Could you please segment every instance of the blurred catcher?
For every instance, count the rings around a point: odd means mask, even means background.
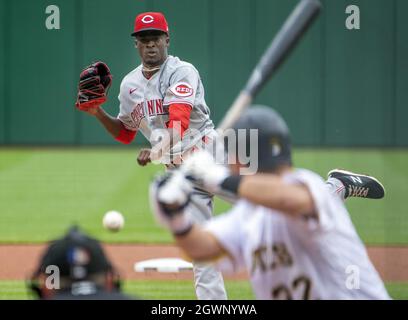
[[[118,273],[106,256],[102,247],[96,239],[90,237],[83,233],[74,225],[65,236],[52,242],[43,254],[38,266],[28,283],[29,289],[40,299],[63,300],[75,300],[79,299],[100,300],[127,300],[131,298],[123,294],[120,289],[121,284],[120,277]],[[58,286],[47,284],[47,279],[51,277],[50,271],[55,269],[58,271],[51,276],[57,276]]]

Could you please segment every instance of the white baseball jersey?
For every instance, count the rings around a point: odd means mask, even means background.
[[[320,176],[308,170],[298,169],[284,176],[286,183],[302,183],[308,187],[315,203],[317,216],[291,217],[278,211],[253,204],[245,200],[240,200],[234,208],[228,213],[214,218],[206,224],[206,229],[214,235],[228,254],[217,262],[217,266],[224,271],[236,271],[241,268],[246,268],[250,276],[252,287],[258,299],[390,299],[381,279],[369,259],[364,245],[360,239],[342,202],[338,197],[332,195]]]
[[[176,103],[189,104],[192,108],[190,116],[189,128],[184,132],[182,141],[172,148],[169,153],[165,154],[162,160],[170,168],[174,167],[174,163],[170,163],[165,159],[173,159],[197,147],[211,148],[216,135],[213,124],[210,118],[210,112],[204,97],[204,88],[198,72],[194,66],[175,57],[169,56],[161,67],[150,79],[146,79],[143,74],[141,65],[125,76],[121,84],[119,97],[120,105],[120,111],[117,117],[127,129],[134,131],[140,131],[154,147],[155,140],[151,137],[153,130],[167,128],[166,124],[169,119],[169,106]],[[197,298],[202,299],[223,299],[227,298],[221,273],[211,266],[194,264],[194,274]],[[212,195],[196,191],[189,206],[191,212],[195,212],[195,221],[200,222],[210,218],[212,214]]]
[[[170,104],[181,103],[190,105],[192,108],[189,127],[184,133],[182,141],[179,145],[177,151],[172,150],[171,152],[183,152],[187,151],[196,145],[205,136],[210,136],[215,134],[214,126],[210,118],[210,112],[204,97],[204,88],[198,72],[192,64],[182,61],[178,57],[169,56],[159,70],[150,79],[146,79],[142,72],[142,65],[139,66],[124,77],[120,87],[119,102],[120,100],[120,111],[117,117],[124,125],[128,129],[134,131],[140,130],[150,143],[154,143],[151,138],[152,130],[167,128],[166,124],[169,119],[169,114],[168,109]]]

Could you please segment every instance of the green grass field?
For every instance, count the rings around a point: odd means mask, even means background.
[[[150,212],[148,200],[147,185],[158,171],[163,170],[160,166],[137,167],[135,159],[138,151],[131,149],[114,148],[60,149],[13,149],[1,148],[0,156],[0,243],[29,243],[46,241],[59,236],[73,223],[77,223],[93,235],[106,242],[165,243],[171,241],[169,233],[157,226]],[[295,166],[308,168],[317,172],[324,177],[330,169],[337,167],[373,174],[383,182],[387,190],[385,199],[379,201],[358,199],[351,199],[346,202],[359,234],[367,244],[408,244],[408,222],[404,199],[408,193],[408,150],[373,150],[339,149],[328,150],[296,149],[294,153]],[[196,299],[191,281],[127,281],[124,288],[127,293],[147,299]],[[23,281],[0,281],[0,299],[30,299]],[[101,222],[104,213],[111,209],[120,210],[124,215],[127,223],[121,232],[113,234],[103,229]],[[245,281],[226,281],[227,289],[231,299],[254,299],[249,283]],[[408,299],[408,283],[388,283],[387,288],[394,299]],[[216,200],[216,211],[220,213],[228,208],[227,203]]]
[[[136,163],[136,150],[119,148],[97,149],[88,148],[84,149],[13,149],[1,148],[0,156],[0,242],[6,243],[42,242],[58,236],[72,223],[77,223],[97,237],[108,242],[164,243],[171,241],[168,233],[156,225],[149,209],[147,186],[157,171],[163,170],[160,166],[138,167]],[[387,191],[385,199],[377,201],[373,200],[351,199],[346,202],[359,233],[365,242],[371,244],[406,244],[408,240],[408,226],[407,211],[404,200],[408,192],[408,150],[376,150],[338,149],[328,150],[296,149],[294,153],[295,166],[309,168],[324,176],[331,168],[340,167],[373,174],[383,181]],[[104,213],[111,209],[119,210],[124,214],[126,221],[124,230],[116,234],[112,234],[103,229],[101,222]],[[229,207],[224,203],[217,200],[216,211],[221,212]]]
[[[187,280],[179,281],[144,281],[127,281],[124,285],[124,292],[143,299],[160,300],[192,300],[196,299],[193,287],[192,282]],[[0,300],[9,299],[18,300],[32,299],[33,297],[27,290],[24,281],[0,281]],[[250,284],[246,281],[226,281],[226,289],[231,300],[253,300],[254,298]],[[393,299],[408,299],[408,283],[388,283],[386,286],[389,293]]]
[[[125,282],[122,290],[132,296],[152,300],[195,300],[196,298],[192,281],[187,280],[167,281],[154,281],[150,280],[136,281],[134,280]],[[32,299],[33,297],[28,291],[24,282],[22,281],[0,281],[0,300],[5,299]],[[246,281],[226,281],[226,287],[230,299],[239,300],[250,300],[254,298],[250,284]]]

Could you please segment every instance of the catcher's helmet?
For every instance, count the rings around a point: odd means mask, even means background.
[[[38,266],[31,277],[28,281],[28,288],[34,292],[40,298],[46,298],[44,294],[44,285],[43,281],[39,281],[42,275],[50,274],[46,269],[50,266],[54,266],[58,268],[59,276],[66,279],[66,285],[71,285],[76,282],[88,281],[93,283],[92,276],[99,274],[105,274],[107,278],[112,280],[112,284],[108,284],[112,289],[119,290],[121,285],[119,274],[113,266],[106,255],[102,246],[97,239],[91,237],[84,233],[76,226],[72,226],[64,236],[52,242],[43,254]]]
[[[77,226],[72,226],[65,236],[51,243],[51,244],[43,255],[39,268],[41,272],[46,273],[46,267],[50,265],[55,265],[59,267],[60,275],[72,278],[72,280],[78,280],[86,278],[90,275],[100,272],[106,272],[111,270],[112,266],[110,262],[107,258],[101,245],[98,240],[92,238],[81,231]]]
[[[258,172],[267,172],[274,171],[276,167],[283,164],[292,165],[290,135],[288,127],[286,123],[280,115],[280,114],[270,107],[260,105],[256,105],[247,109],[241,116],[233,126],[236,133],[240,129],[246,129],[246,150],[249,150],[255,146],[250,144],[250,133],[249,129],[258,129]]]

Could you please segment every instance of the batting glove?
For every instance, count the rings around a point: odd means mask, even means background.
[[[189,232],[193,224],[192,220],[189,214],[185,209],[190,201],[190,196],[193,189],[191,182],[187,180],[181,171],[175,170],[175,171],[159,177],[151,184],[150,191],[150,201],[152,209],[157,221],[172,231],[174,235],[180,236]]]
[[[216,193],[220,191],[221,185],[224,180],[229,176],[229,172],[228,168],[222,165],[218,165],[213,157],[208,151],[201,150],[194,153],[189,157],[185,160],[181,167],[181,170],[188,179],[192,180],[196,184],[206,190],[212,193]]]
[[[226,166],[217,164],[214,158],[208,151],[201,150],[194,153],[188,158],[185,160],[180,169],[183,172],[187,179],[191,180],[197,186],[211,193],[215,194],[228,202],[235,203],[238,198],[238,190],[242,177],[237,175],[230,175],[230,171]]]

